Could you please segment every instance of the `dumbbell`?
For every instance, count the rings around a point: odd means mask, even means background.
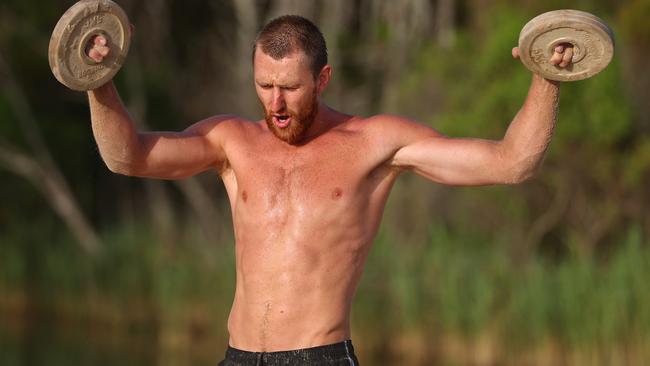
[[[112,79],[122,66],[128,53],[131,39],[131,30],[130,23],[126,14],[116,3],[110,0],[81,0],[65,12],[55,27],[50,41],[48,56],[50,66],[55,77],[63,84],[73,90],[84,91],[95,89],[103,85]],[[86,48],[92,39],[99,35],[104,36],[111,51],[109,55],[99,64],[87,55]]]
[[[542,14],[534,18],[524,26],[520,34],[519,41],[520,59],[529,70],[548,79],[559,81],[575,81],[588,78],[602,71],[612,60],[614,53],[614,36],[612,31],[603,20],[589,13],[576,10],[557,10]],[[571,65],[565,68],[558,67],[549,62],[556,46],[570,43],[573,47],[573,56]]]
[[[131,37],[131,29],[127,15],[117,4],[110,0],[81,0],[66,11],[55,27],[49,45],[49,62],[53,73],[60,82],[73,90],[84,91],[95,89],[112,79],[122,66],[128,53]],[[614,39],[612,30],[599,18],[589,13],[575,10],[556,10],[539,15],[526,24],[520,34],[519,40],[520,58],[524,65],[533,72],[551,80],[564,81],[580,80],[593,76],[605,68],[610,62],[614,53]],[[86,47],[96,35],[103,35],[106,39],[111,52],[100,64],[87,56]],[[562,44],[572,44],[574,54],[571,66],[564,68],[559,68],[549,62],[556,46]]]

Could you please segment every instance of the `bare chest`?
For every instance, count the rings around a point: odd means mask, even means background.
[[[271,151],[265,150],[251,151],[233,167],[236,183],[229,189],[236,190],[235,203],[262,210],[284,209],[298,211],[340,205],[361,195],[370,166],[358,156],[359,152],[341,147],[331,147],[320,149],[303,149]]]
[[[233,149],[227,152],[231,168],[223,178],[230,200],[237,241],[241,243],[263,242],[276,243],[341,243],[349,240],[361,242],[371,235],[376,225],[392,181],[391,173],[382,167],[383,158],[365,143],[363,136],[340,133],[333,137],[327,137],[300,147],[284,146],[252,140],[233,144]]]

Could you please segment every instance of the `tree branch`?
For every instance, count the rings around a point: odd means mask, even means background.
[[[17,117],[17,121],[28,144],[35,154],[35,158],[11,148],[3,147],[1,151],[0,158],[7,169],[27,179],[42,192],[57,214],[61,217],[73,234],[77,238],[82,249],[88,254],[95,254],[101,249],[100,241],[94,230],[82,212],[65,178],[56,164],[44,141],[36,118],[25,94],[20,86],[14,78],[10,67],[0,51],[0,85],[4,91],[7,98]],[[2,140],[4,146],[11,146],[8,142]]]
[[[32,158],[28,155],[20,152],[16,149],[8,148],[6,142],[0,141],[0,165],[4,166],[7,170],[26,179],[40,191],[55,211],[63,220],[72,233],[78,241],[83,251],[90,255],[94,255],[98,253],[101,247],[99,239],[78,208],[76,202],[70,193],[66,185],[62,185],[53,175],[36,160]]]

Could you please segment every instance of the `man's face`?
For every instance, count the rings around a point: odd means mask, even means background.
[[[280,139],[291,144],[299,142],[303,137],[313,122],[318,111],[318,100],[319,90],[317,82],[311,71],[309,61],[303,52],[296,52],[277,61],[258,48],[255,54],[254,63],[254,74],[257,94],[264,109],[265,119],[269,129]]]

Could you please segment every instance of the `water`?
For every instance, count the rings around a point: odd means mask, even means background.
[[[18,331],[7,330],[3,323],[0,327],[0,366],[101,366],[105,365],[136,366],[199,366],[216,365],[223,351],[220,347],[208,347],[200,352],[194,352],[188,349],[184,350],[166,348],[159,345],[159,337],[155,334],[142,334],[127,336],[107,336],[101,334],[101,329],[94,329],[86,331],[55,328],[48,326],[35,326]]]

